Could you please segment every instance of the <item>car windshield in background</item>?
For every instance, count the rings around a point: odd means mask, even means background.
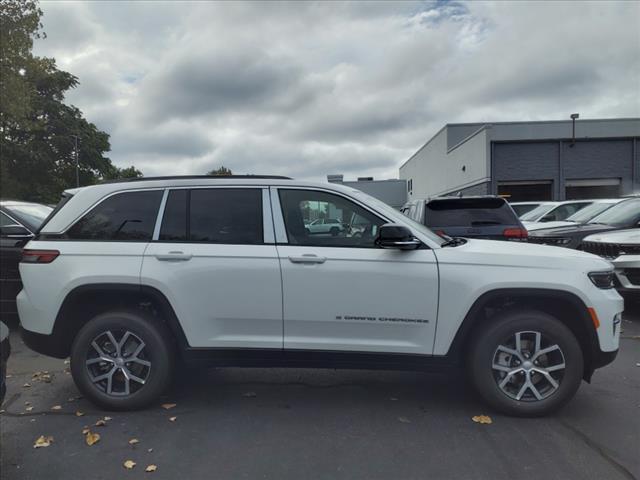
[[[10,206],[5,207],[10,214],[19,221],[32,230],[36,230],[53,209],[45,205],[33,204],[15,204]]]
[[[605,211],[615,205],[617,203],[609,202],[606,203],[602,202],[597,202],[585,207],[567,218],[567,222],[568,221],[579,223],[585,223],[592,219],[601,213]]]
[[[511,204],[512,209],[514,210],[517,216],[521,216],[531,211],[540,205],[536,204]]]
[[[615,226],[624,226],[628,225],[634,221],[637,221],[640,216],[640,199],[621,202],[591,220],[587,223],[599,224],[603,224]]]
[[[530,211],[521,216],[519,220],[526,221],[535,221],[549,212],[557,205],[554,204],[542,204]]]
[[[515,225],[519,223],[514,213],[504,200],[499,198],[466,198],[468,199],[434,200],[427,204],[426,225],[432,227],[476,227],[496,225]]]

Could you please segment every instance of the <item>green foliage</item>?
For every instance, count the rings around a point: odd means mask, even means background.
[[[232,175],[232,171],[229,169],[223,166],[222,166],[217,169],[212,170],[207,173],[207,175],[216,176],[227,176]]]
[[[64,103],[65,92],[78,85],[78,79],[73,75],[57,68],[54,59],[32,56],[33,40],[45,36],[40,31],[42,13],[36,0],[0,0],[0,195],[4,198],[14,198],[49,203],[57,201],[62,190],[76,186],[76,159],[75,145],[77,136],[80,185],[92,184],[102,179],[142,175],[136,168],[118,169],[104,154],[110,150],[109,135],[85,119],[78,108]]]

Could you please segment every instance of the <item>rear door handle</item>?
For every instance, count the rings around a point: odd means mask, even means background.
[[[326,257],[322,257],[312,254],[304,254],[301,256],[288,256],[289,260],[293,263],[314,264],[321,264],[326,261]]]
[[[156,259],[160,261],[187,261],[192,258],[192,254],[185,253],[181,251],[171,251],[166,254],[155,254]]]

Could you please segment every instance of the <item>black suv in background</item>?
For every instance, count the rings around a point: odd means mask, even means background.
[[[407,203],[401,210],[408,217],[428,227],[436,233],[442,236],[476,238],[498,240],[525,240],[529,234],[510,205],[502,197],[484,196],[475,196],[473,197],[442,197],[425,200],[418,200]]]
[[[22,248],[34,235],[44,220],[51,213],[52,208],[41,204],[18,201],[0,200],[0,316],[5,323],[17,325],[16,297],[22,288],[18,269],[18,265],[21,257]]]
[[[575,249],[579,247],[586,236],[609,231],[632,228],[638,228],[640,221],[640,198],[634,197],[622,201],[609,208],[586,223],[563,227],[544,229],[534,231],[530,233],[529,241],[535,243],[566,247]]]

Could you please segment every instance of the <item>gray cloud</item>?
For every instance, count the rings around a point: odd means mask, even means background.
[[[90,120],[111,134],[112,158],[118,165],[134,164],[147,175],[201,173],[224,164],[239,173],[270,173],[320,179],[328,173],[397,177],[397,167],[445,123],[460,121],[489,121],[561,118],[580,110],[581,117],[640,116],[640,35],[637,30],[640,4],[631,2],[523,2],[353,2],[349,3],[179,2],[45,2],[43,22],[49,38],[36,43],[36,53],[55,57],[61,67],[79,76],[81,84],[67,99],[82,109]]]

